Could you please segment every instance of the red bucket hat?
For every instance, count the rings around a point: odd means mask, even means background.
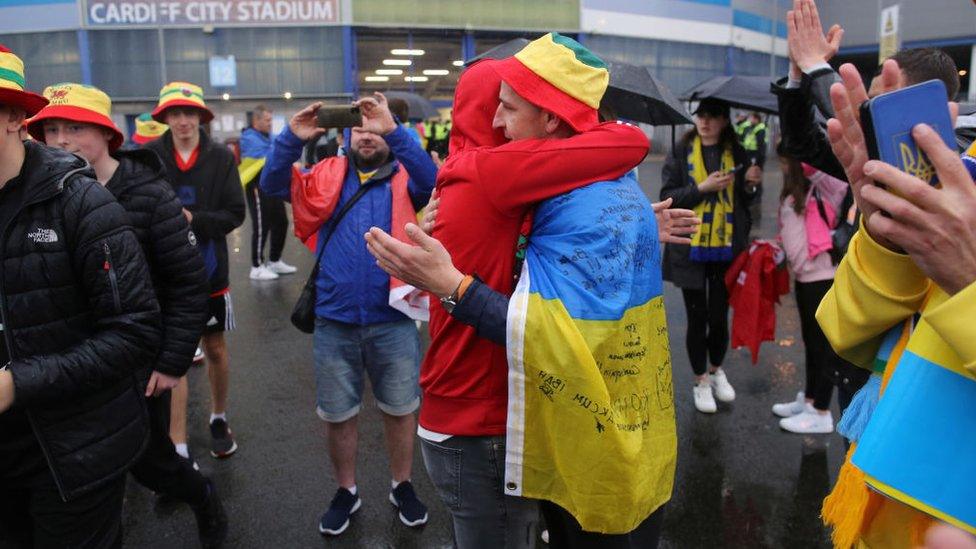
[[[109,149],[112,153],[121,146],[124,140],[124,136],[111,119],[111,101],[107,94],[95,87],[74,83],[63,83],[50,86],[44,90],[44,95],[49,104],[28,121],[27,130],[34,139],[44,143],[43,120],[62,119],[100,126],[112,132],[112,137],[109,143]]]

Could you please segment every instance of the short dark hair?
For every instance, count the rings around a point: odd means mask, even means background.
[[[912,85],[934,79],[942,80],[946,87],[949,101],[954,100],[960,89],[960,82],[957,66],[950,56],[941,49],[933,48],[917,48],[901,50],[889,58],[897,62],[900,69],[904,74],[907,84]]]
[[[270,108],[263,104],[259,104],[255,106],[252,112],[252,118],[259,118],[265,115],[265,114],[269,114],[273,112]]]

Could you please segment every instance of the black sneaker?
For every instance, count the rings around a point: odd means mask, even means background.
[[[191,506],[196,517],[200,542],[204,549],[215,549],[221,547],[227,535],[228,527],[228,520],[219,497],[212,481],[208,479],[207,485],[208,494],[205,502],[199,506]]]
[[[212,421],[210,425],[212,450],[211,455],[215,458],[221,459],[229,457],[237,451],[238,447],[234,439],[233,434],[225,420],[219,418]]]
[[[399,519],[406,525],[410,527],[415,527],[423,525],[428,521],[428,515],[427,508],[417,497],[410,481],[403,481],[396,486],[391,492],[389,498],[390,502],[399,509]]]
[[[327,511],[323,515],[320,521],[319,528],[319,532],[324,535],[338,535],[345,531],[350,524],[350,518],[361,506],[361,500],[358,496],[353,494],[347,489],[340,487],[333,498]]]

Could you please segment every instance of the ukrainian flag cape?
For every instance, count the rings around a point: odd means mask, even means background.
[[[239,174],[242,186],[246,186],[256,177],[260,174],[265,164],[265,159],[263,158],[243,157],[240,164],[238,166]]]
[[[509,395],[505,494],[553,501],[571,513],[587,532],[628,533],[671,497],[677,451],[670,354],[662,291],[660,246],[652,207],[630,173],[618,180],[596,183],[542,203],[537,210],[521,276],[508,310]]]

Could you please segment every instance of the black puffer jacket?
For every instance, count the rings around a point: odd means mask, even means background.
[[[83,160],[68,153],[28,141],[23,179],[5,197],[6,204],[18,206],[8,225],[0,229],[0,255],[3,317],[15,390],[15,406],[25,410],[63,499],[70,499],[124,473],[139,456],[147,436],[147,422],[144,399],[136,383],[136,369],[156,357],[160,337],[159,312],[143,253],[127,223],[126,212],[97,181]]]
[[[682,139],[667,157],[662,172],[662,189],[660,193],[660,200],[673,199],[672,208],[692,209],[706,198],[706,193],[702,193],[689,175],[687,166],[688,146]],[[681,244],[666,244],[662,266],[663,278],[684,289],[703,289],[705,284],[705,272],[704,263],[695,262],[690,259],[690,246]],[[736,256],[748,247],[752,220],[749,208],[758,193],[746,190],[745,169],[739,169],[736,173],[734,186],[733,234],[732,241],[733,254]],[[749,162],[747,154],[743,148],[737,144],[732,148],[735,166],[747,166]]]
[[[129,221],[146,257],[162,315],[163,339],[155,364],[148,364],[144,370],[147,375],[153,370],[175,377],[183,376],[192,363],[192,358],[205,325],[209,288],[204,264],[196,245],[196,240],[182,211],[182,206],[165,177],[164,166],[156,154],[148,150],[117,151],[113,156],[121,163],[106,187],[127,212]]]
[[[158,139],[148,144],[146,148],[156,153],[162,161],[166,169],[166,178],[171,184],[181,202],[193,215],[191,227],[199,241],[200,249],[208,271],[211,292],[217,292],[229,287],[228,251],[226,241],[226,235],[242,224],[245,218],[245,202],[235,158],[228,148],[212,141],[204,131],[200,130],[199,156],[194,166],[184,172],[178,169],[175,158],[172,134],[169,130]]]

